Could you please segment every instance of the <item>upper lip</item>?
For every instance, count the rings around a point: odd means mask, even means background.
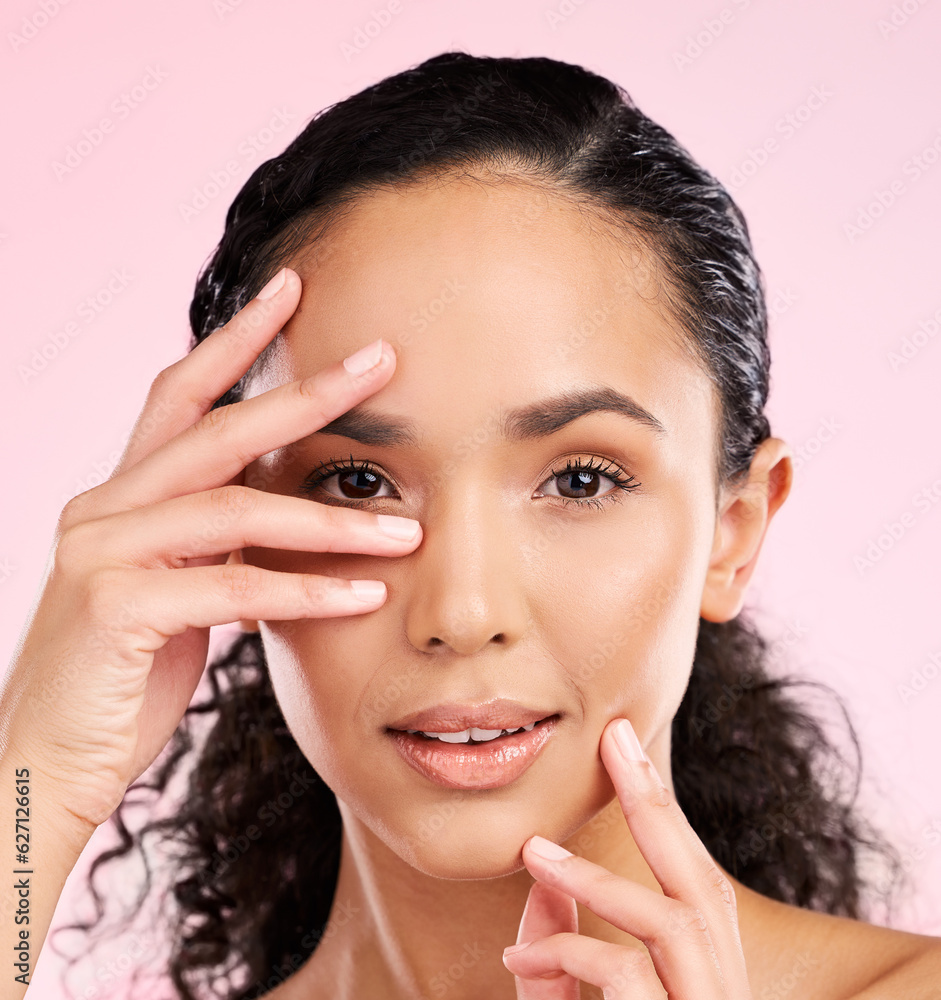
[[[391,724],[388,728],[398,730],[415,730],[427,732],[457,733],[473,728],[494,730],[518,728],[557,714],[551,710],[529,707],[515,701],[506,699],[496,699],[486,703],[476,705],[464,703],[442,703],[408,715]]]

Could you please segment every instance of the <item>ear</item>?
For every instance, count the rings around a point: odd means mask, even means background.
[[[751,463],[747,481],[726,491],[720,501],[713,546],[705,581],[700,616],[711,622],[725,622],[735,617],[742,610],[748,583],[754,570],[768,524],[789,494],[793,477],[792,453],[790,447],[779,438],[767,438],[758,448]]]
[[[240,620],[239,624],[243,632],[260,632],[259,626],[257,621],[249,620]],[[243,564],[241,549],[231,551],[225,563],[230,564],[236,563]]]

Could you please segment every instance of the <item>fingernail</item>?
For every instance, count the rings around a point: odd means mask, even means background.
[[[556,861],[573,856],[572,853],[555,843],[537,835],[530,840],[530,849],[539,856],[547,860]]]
[[[347,371],[352,375],[360,375],[377,365],[382,357],[382,338],[377,340],[344,359],[343,364]]]
[[[350,580],[350,586],[353,593],[359,600],[369,603],[373,603],[381,598],[385,593],[385,585],[381,581],[361,580]]]
[[[614,726],[615,743],[626,760],[633,761],[645,761],[645,755],[631,724],[628,719],[621,719]]]
[[[386,535],[399,540],[411,540],[415,538],[420,528],[419,522],[414,519],[390,515],[380,514],[377,518],[379,529]]]
[[[509,946],[504,949],[503,956],[506,957],[517,953],[530,946],[531,942],[526,943]]]
[[[283,268],[275,274],[257,294],[256,298],[260,300],[264,300],[273,296],[282,288],[285,283],[286,275],[286,268]]]

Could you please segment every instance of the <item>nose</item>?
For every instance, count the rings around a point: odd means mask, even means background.
[[[463,655],[474,655],[492,642],[508,646],[522,638],[530,618],[521,560],[514,545],[512,523],[499,508],[499,499],[485,490],[473,496],[465,495],[423,520],[423,542],[411,556],[412,584],[409,595],[406,630],[409,641],[418,651],[442,654],[448,651]]]

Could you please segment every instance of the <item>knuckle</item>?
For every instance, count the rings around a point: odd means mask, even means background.
[[[624,991],[631,989],[636,989],[641,977],[649,971],[651,963],[648,953],[640,948],[626,946],[621,948],[617,960],[607,976],[604,989]]]
[[[101,530],[95,521],[71,519],[67,526],[60,531],[55,543],[54,560],[55,566],[59,569],[72,570],[82,566],[92,552],[97,552],[101,542]]]
[[[208,434],[214,438],[224,437],[229,431],[234,417],[232,405],[215,407],[205,413],[197,425],[201,431]]]
[[[694,938],[700,937],[707,932],[708,927],[705,915],[701,909],[689,904],[677,903],[670,909],[669,926],[671,933]]]
[[[126,573],[114,567],[98,567],[87,576],[84,604],[89,619],[101,624],[105,624],[115,628],[126,623],[115,620],[115,611],[126,604],[128,591]]]
[[[92,489],[78,494],[69,499],[62,509],[58,519],[57,530],[60,534],[64,533],[68,528],[85,520],[89,517]]]
[[[146,408],[169,398],[173,400],[189,398],[189,393],[192,386],[192,377],[187,379],[186,374],[188,367],[188,355],[176,361],[159,371],[152,381],[145,403]]]
[[[201,414],[215,402],[215,396],[206,394],[205,385],[196,378],[189,366],[189,354],[159,372],[152,382],[145,401],[144,414],[153,413],[156,419],[165,419],[166,415],[183,407],[188,413],[191,406],[198,408],[192,419]]]
[[[151,386],[152,392],[156,394],[162,392],[167,388],[168,384],[175,380],[179,371],[179,361],[175,361],[158,372],[152,381]]]
[[[704,876],[708,890],[719,898],[723,906],[735,913],[737,905],[736,896],[732,884],[722,871],[713,864],[709,864]]]
[[[659,807],[669,809],[673,808],[674,802],[673,798],[669,790],[662,782],[656,781],[651,781],[640,793],[640,794],[646,806]]]
[[[207,499],[210,516],[214,525],[219,526],[220,521],[227,525],[247,517],[257,508],[259,500],[257,491],[244,486],[232,485],[214,488],[208,492]]]
[[[231,563],[217,566],[220,585],[227,595],[239,601],[249,601],[258,597],[263,587],[263,580],[259,575],[256,567],[244,564]]]
[[[303,600],[307,603],[317,606],[329,603],[331,596],[340,590],[340,585],[334,582],[330,582],[326,578],[313,576],[299,577]]]
[[[323,408],[324,386],[323,381],[318,375],[303,379],[297,383],[297,393],[307,404],[307,409],[312,410],[318,420],[325,424],[331,419],[329,415]]]

